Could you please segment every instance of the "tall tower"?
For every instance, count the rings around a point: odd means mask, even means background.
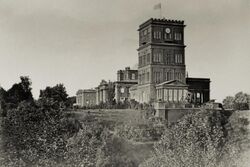
[[[178,80],[185,83],[185,76],[186,72],[185,67],[185,56],[184,33],[184,21],[173,20],[159,19],[152,19],[152,18],[139,26],[139,40],[138,57],[139,61],[138,68],[138,87],[137,87],[139,102],[143,103],[153,101],[156,99],[156,92],[155,85],[162,83],[166,81],[174,80]]]

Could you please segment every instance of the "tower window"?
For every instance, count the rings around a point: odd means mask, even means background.
[[[150,54],[148,52],[147,57],[147,62],[150,63]]]
[[[175,54],[175,63],[178,64],[182,64],[183,62],[183,58],[182,54]]]
[[[159,31],[155,31],[154,34],[154,39],[161,39],[161,32]]]
[[[175,37],[174,35],[175,40],[182,40],[182,34],[180,33],[175,33]]]
[[[163,55],[161,51],[156,51],[154,52],[153,53],[153,61],[158,63],[163,62]]]
[[[166,33],[165,32],[164,37],[166,40],[170,40],[172,38],[172,34],[170,33]]]
[[[142,57],[139,57],[139,66],[143,65],[142,64]]]

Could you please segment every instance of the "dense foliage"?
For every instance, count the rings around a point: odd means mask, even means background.
[[[16,109],[8,110],[5,120],[4,129],[4,133],[6,141],[5,149],[8,153],[10,157],[11,162],[5,162],[14,166],[34,166],[35,164],[46,165],[52,165],[56,162],[62,160],[63,156],[63,150],[65,150],[66,143],[65,143],[63,134],[64,130],[63,124],[61,124],[62,114],[57,110],[48,107],[38,106],[36,104],[28,102],[21,102]],[[47,163],[48,157],[51,157]]]
[[[29,78],[30,77],[22,76],[20,78],[21,81],[19,83],[15,83],[10,89],[5,92],[3,90],[1,94],[4,94],[4,102],[7,108],[16,108],[20,102],[25,101],[33,101],[33,96],[31,90],[32,90],[31,85],[32,84]]]
[[[115,127],[115,134],[121,137],[122,138],[129,140],[138,141],[153,141],[158,140],[161,136],[165,128],[165,126],[164,125],[156,126],[152,124],[140,125],[136,125],[122,124]]]
[[[228,120],[221,111],[215,111],[202,110],[198,112],[192,112],[186,115],[177,123],[166,129],[160,141],[155,146],[155,153],[152,158],[140,165],[143,167],[162,166],[171,167],[191,167],[195,166],[210,167],[226,167],[235,166],[242,150],[242,144],[246,144],[249,143],[247,133],[247,128],[246,126],[248,123],[246,119],[240,118],[236,115],[232,117]]]
[[[40,90],[40,93],[38,102],[42,104],[47,104],[51,105],[55,108],[64,108],[67,100],[68,94],[67,94],[65,86],[62,84],[57,84],[56,86],[52,87],[47,87],[43,90]]]
[[[250,95],[242,92],[238,92],[240,93],[235,94],[234,98],[233,96],[227,96],[223,101],[223,107],[226,109],[243,110],[249,110],[250,108]]]

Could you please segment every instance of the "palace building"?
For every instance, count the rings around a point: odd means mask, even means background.
[[[184,21],[177,20],[157,19],[151,18],[140,25],[138,30],[139,34],[138,62],[138,70],[132,70],[128,67],[123,70],[119,70],[117,73],[117,81],[113,83],[102,80],[99,86],[95,90],[91,91],[91,94],[95,94],[95,104],[104,103],[111,99],[110,92],[115,92],[114,98],[116,102],[123,102],[126,100],[134,100],[140,103],[148,103],[153,104],[158,113],[155,115],[166,117],[166,109],[172,108],[177,109],[181,109],[189,107],[196,107],[210,100],[210,78],[190,78],[186,76],[185,52],[184,31],[185,26]],[[87,105],[87,102],[79,102],[83,100],[82,95],[84,91],[78,92],[79,96],[77,104],[81,105]]]

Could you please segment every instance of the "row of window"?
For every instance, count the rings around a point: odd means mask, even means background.
[[[183,55],[179,53],[174,55],[170,54],[167,54],[163,56],[162,52],[155,52],[153,55],[153,62],[156,63],[173,64],[182,64],[184,63],[184,59]],[[149,53],[146,55],[140,56],[139,59],[139,66],[143,66],[149,64],[150,64],[151,60],[150,62],[150,55]]]
[[[182,73],[180,72],[167,71],[165,74],[165,75],[164,77],[162,72],[153,72],[153,82],[156,83],[160,83],[164,81],[174,80],[178,80],[182,82],[184,82],[184,77]],[[150,73],[148,72],[146,73],[139,74],[138,78],[139,82],[139,84],[142,84],[149,83],[150,79]]]
[[[156,83],[160,83],[164,81],[165,79],[166,81],[173,80],[178,80],[183,82],[183,80],[184,78],[182,73],[180,72],[167,71],[165,74],[165,76],[162,75],[162,72],[154,72],[153,75],[153,81]]]
[[[153,34],[153,38],[156,39],[162,39],[163,37],[162,36],[162,32],[160,31],[155,31]],[[175,33],[174,34],[174,40],[179,41],[183,40],[182,39],[182,33],[177,32]],[[172,38],[172,34],[170,33],[164,33],[164,39],[169,40],[173,39]]]
[[[124,73],[126,74],[122,73],[120,74],[118,74],[118,79],[119,81],[128,80],[135,80],[136,78],[136,74],[134,73]]]
[[[163,38],[169,40],[173,39],[172,38],[172,32],[167,32],[161,33],[163,32],[161,31],[154,31],[153,34],[153,38],[156,39],[162,39],[162,33],[163,34],[164,34],[164,37]],[[182,33],[180,32],[175,32],[174,35],[174,40],[182,40]],[[150,32],[150,30],[148,29],[146,29],[140,32],[140,37],[143,37],[149,34]]]

